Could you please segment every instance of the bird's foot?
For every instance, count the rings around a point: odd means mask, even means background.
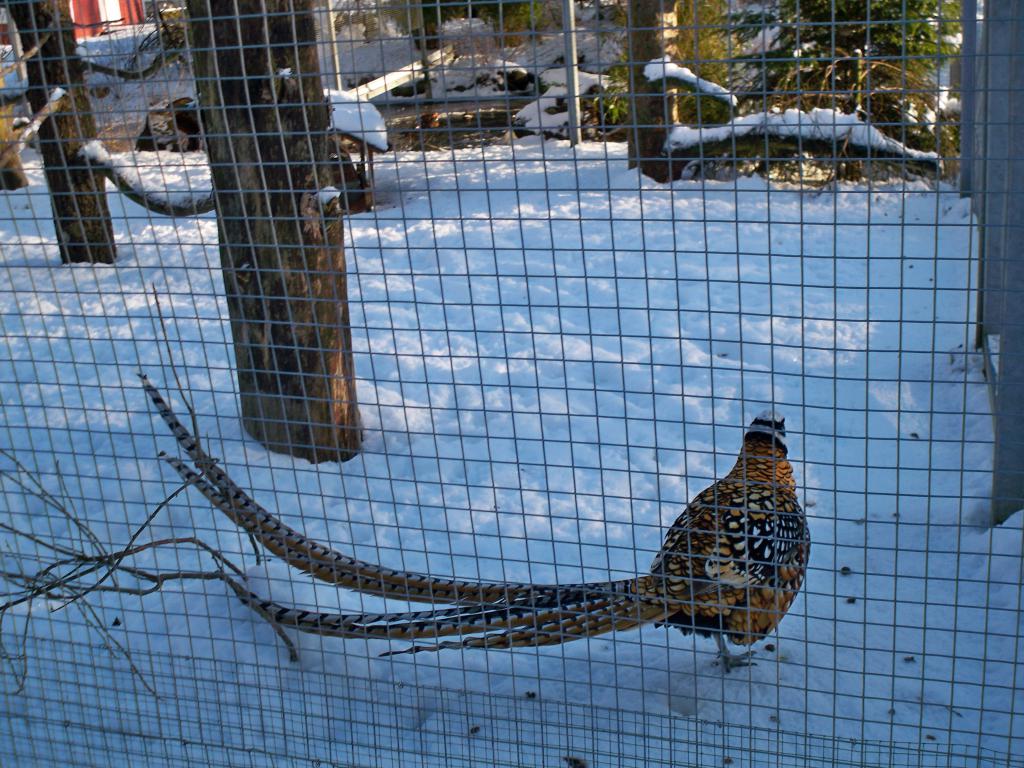
[[[755,651],[750,651],[745,653],[739,654],[724,653],[719,655],[721,662],[727,674],[734,669],[750,666],[756,666],[756,662],[752,660]]]
[[[733,669],[756,665],[752,658],[756,652],[752,650],[739,654],[733,654],[727,649],[724,638],[719,634],[716,639],[719,650],[719,659],[724,668],[726,673],[730,673]]]

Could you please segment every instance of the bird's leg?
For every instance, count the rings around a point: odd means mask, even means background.
[[[741,654],[733,654],[727,649],[726,640],[723,634],[715,634],[715,638],[719,651],[719,656],[727,674],[736,668],[755,665],[751,658],[754,653],[753,649]]]

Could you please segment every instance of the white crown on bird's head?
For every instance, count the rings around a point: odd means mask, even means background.
[[[765,410],[755,417],[746,430],[746,437],[755,434],[765,434],[770,436],[783,448],[787,448],[786,439],[785,416],[778,411],[770,410]]]

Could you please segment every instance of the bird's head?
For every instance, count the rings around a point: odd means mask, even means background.
[[[744,438],[744,446],[748,452],[760,444],[766,444],[774,449],[780,450],[783,457],[788,454],[786,439],[785,417],[777,411],[766,410],[756,416],[747,428]],[[770,453],[776,453],[773,449]]]

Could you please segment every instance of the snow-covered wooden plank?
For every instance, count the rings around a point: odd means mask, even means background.
[[[359,86],[352,92],[359,101],[367,101],[405,84],[424,74],[427,69],[431,67],[444,65],[452,61],[455,57],[454,51],[450,45],[430,53],[427,57],[425,62],[416,61],[369,82]]]

